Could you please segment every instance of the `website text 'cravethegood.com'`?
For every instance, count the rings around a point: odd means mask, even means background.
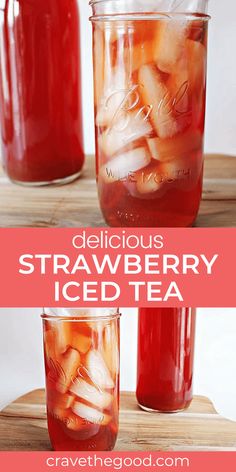
[[[185,457],[181,457],[161,456],[157,457],[151,454],[149,454],[143,457],[135,456],[137,457],[131,457],[127,455],[126,457],[102,457],[95,454],[90,456],[84,457],[83,456],[79,457],[62,456],[60,457],[48,457],[46,460],[46,464],[49,468],[56,467],[60,468],[75,467],[73,468],[86,467],[97,468],[103,467],[107,468],[111,467],[115,470],[119,470],[132,467],[137,467],[135,468],[144,467],[146,468],[151,467],[167,467],[171,468],[184,467],[190,467],[190,462],[189,458]]]

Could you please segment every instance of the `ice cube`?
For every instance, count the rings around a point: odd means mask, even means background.
[[[95,331],[101,334],[106,323],[102,318],[116,314],[117,312],[116,310],[107,308],[92,308],[88,310],[87,319],[87,325],[92,329],[90,330]]]
[[[167,85],[174,100],[174,107],[175,116],[182,120],[186,117],[183,116],[190,114],[189,123],[191,123],[192,116],[191,115],[193,112],[191,108],[192,102],[191,94],[195,93],[200,102],[201,98],[199,97],[205,87],[206,63],[206,49],[203,44],[192,40],[186,40],[185,51],[183,56],[176,67],[173,73],[169,77],[167,81]]]
[[[111,416],[107,414],[102,413],[102,412],[95,409],[80,402],[75,402],[72,408],[73,412],[79,417],[84,419],[89,422],[92,423],[100,425],[107,425],[111,420]]]
[[[85,354],[90,349],[92,341],[91,339],[92,338],[78,332],[74,332],[72,336],[71,345],[71,347],[79,351],[80,353]]]
[[[62,393],[68,392],[67,391],[71,383],[76,376],[80,363],[80,355],[78,351],[74,349],[70,348],[69,348],[63,356],[62,356],[60,364],[61,370],[61,374],[59,378],[56,386],[58,391]]]
[[[199,92],[205,85],[206,67],[206,48],[202,43],[188,39],[186,42],[186,46],[188,62],[189,74],[189,84],[191,90],[195,90]]]
[[[93,334],[93,340],[96,339],[96,343],[97,342],[99,346],[99,344],[101,341],[103,333],[104,325],[105,325],[104,321],[97,320],[95,321],[88,321],[87,323],[91,329]]]
[[[112,396],[110,393],[102,391],[87,382],[81,377],[76,377],[73,381],[70,387],[70,392],[94,405],[99,408],[103,409],[108,407],[112,401]]]
[[[81,418],[76,415],[71,411],[69,413],[68,411],[63,413],[67,415],[64,416],[64,423],[65,423],[67,428],[72,431],[76,431],[85,432],[84,430],[88,427],[85,423],[84,419]],[[80,435],[80,439],[83,439],[84,435],[83,433],[81,438],[81,433]]]
[[[51,390],[47,391],[47,402],[49,409],[53,409],[53,411],[56,409],[68,409],[71,407],[74,400],[74,396],[68,393],[62,394],[54,390]]]
[[[173,183],[176,185],[181,185],[182,187],[184,181],[184,186],[185,190],[192,189],[194,184],[195,185],[201,174],[203,169],[202,153],[198,151],[194,152],[191,152],[187,155],[179,156],[174,159],[160,163],[160,175],[163,181],[168,184]]]
[[[202,134],[198,131],[190,131],[178,135],[172,138],[163,139],[157,138],[155,142],[156,149],[158,153],[159,159],[161,162],[166,161],[174,159],[182,156],[186,156],[190,153],[196,150],[201,149],[202,145]]]
[[[179,157],[178,158],[168,161],[163,162],[160,167],[159,169],[161,180],[162,178],[163,183],[168,183],[179,182],[183,180],[184,179],[185,180],[190,177],[191,169],[190,161],[188,159]]]
[[[71,327],[70,322],[64,321],[54,321],[56,322],[51,322],[51,325],[54,333],[55,339],[55,344],[58,354],[62,354],[66,351],[70,344],[71,338]]]
[[[115,41],[117,38],[116,32],[116,28],[110,23],[102,23],[94,25],[93,45],[94,47],[93,55],[94,59],[94,75],[95,105],[98,110],[106,95],[105,95],[108,91],[110,86],[112,85],[113,79],[115,75],[116,69],[112,66],[114,66],[114,57],[116,54],[116,49],[114,46]],[[114,79],[114,85],[118,84]],[[120,75],[122,71],[119,71]]]
[[[158,145],[158,138],[156,137],[152,138],[147,139],[147,142],[150,153],[152,158],[156,160],[159,160]]]
[[[136,187],[139,194],[150,194],[154,193],[159,190],[162,185],[162,183],[158,177],[158,172],[157,167],[153,167],[155,168],[145,171],[147,172],[141,171],[139,172],[136,178],[137,179],[136,183]]]
[[[146,136],[149,136],[152,132],[152,128],[147,115],[150,113],[146,114],[141,112],[128,112],[119,117],[119,119],[114,121],[111,127],[106,130],[101,136],[99,142],[102,149],[107,156],[113,155],[126,146]]]
[[[71,395],[68,393],[64,393],[54,392],[53,395],[53,402],[56,407],[65,409],[70,408],[74,400],[75,399],[73,395]]]
[[[129,92],[127,84],[125,69],[124,71],[123,68],[119,68],[115,69],[110,66],[110,67],[106,74],[106,81],[108,85],[104,84],[104,94],[100,102],[97,112],[95,121],[97,126],[106,126],[110,124],[118,114],[119,117],[123,109],[127,109],[129,101]]]
[[[104,77],[104,39],[103,35],[104,35],[103,31],[97,24],[94,29],[94,40],[93,38],[94,44],[94,88],[95,92],[94,97],[95,101],[95,105],[99,105],[103,93]]]
[[[128,178],[129,174],[131,174],[136,171],[143,168],[149,164],[151,160],[151,157],[148,151],[145,147],[140,147],[119,155],[113,158],[106,164],[100,169],[100,176],[104,179],[106,183],[112,183],[118,180]]]
[[[99,432],[100,426],[99,424],[92,423],[83,418],[78,416],[74,412],[70,411],[70,413],[66,419],[66,426],[68,430],[79,432],[76,436],[77,440],[83,441],[90,440]]]
[[[90,350],[86,357],[86,366],[88,370],[89,376],[91,378],[95,385],[102,389],[110,388],[114,388],[114,383],[111,376],[108,368],[102,356],[99,351]],[[110,346],[110,350],[112,350],[113,346]],[[114,350],[116,346],[114,344]]]
[[[119,371],[119,352],[118,337],[118,333],[116,327],[113,325],[109,325],[104,328],[103,354],[105,362],[113,378],[116,376]]]
[[[49,330],[44,331],[44,341],[45,355],[48,362],[50,362],[52,359],[55,363],[56,358],[57,360],[57,355],[55,341],[56,341],[55,338],[53,330],[49,329]]]
[[[120,22],[116,29],[119,31],[120,35],[115,46],[117,50],[117,66],[125,67],[127,71],[127,76],[133,79],[132,74],[143,64],[155,61],[154,60],[154,50],[156,33],[158,28],[156,21],[150,21],[147,28],[143,28],[143,21],[131,21],[122,24],[124,25],[123,29]]]
[[[163,81],[160,73],[155,65],[143,65],[139,71],[139,76],[140,94],[145,105],[151,108],[150,118],[155,129],[159,137],[165,138],[174,136],[178,131],[178,126],[176,120],[173,115],[173,99],[166,85]]]
[[[175,72],[170,75],[167,81],[167,85],[168,89],[173,101],[173,112],[176,119],[180,116],[187,115],[191,110],[191,105],[189,91],[189,79],[188,62],[186,58],[179,64],[179,66],[175,68]]]
[[[156,43],[157,50],[156,55],[158,57],[157,62],[157,66],[162,72],[169,73],[173,72],[175,68],[177,63],[184,51],[185,40],[187,36],[189,28],[189,25],[187,21],[177,20],[169,19],[171,20],[163,20],[160,28]]]
[[[190,22],[190,24],[188,34],[188,38],[193,40],[196,41],[201,41],[201,43],[204,38],[205,28],[205,22],[201,20],[196,21],[195,19],[194,21]]]
[[[70,418],[70,414],[69,410],[63,409],[55,406],[52,410],[48,409],[48,412],[56,419],[60,421],[66,425],[70,421],[69,416]]]
[[[70,409],[64,409],[56,408],[51,412],[50,412],[53,416],[54,418],[62,422],[69,430],[82,432],[82,436],[80,433],[80,439],[88,437],[88,434],[86,434],[86,430],[88,430],[88,425],[86,424],[84,419],[79,417],[73,413]]]
[[[126,63],[128,63],[131,71],[132,71],[132,73],[138,70],[142,65],[150,63],[155,61],[155,51],[154,47],[153,42],[149,40],[150,41],[143,41],[143,42],[129,48],[125,51],[126,59]]]

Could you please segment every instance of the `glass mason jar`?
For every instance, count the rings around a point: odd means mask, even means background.
[[[91,0],[92,7],[94,78],[96,153],[96,165],[98,189],[100,204],[105,220],[110,226],[157,227],[185,227],[193,225],[198,212],[202,191],[203,169],[203,144],[205,113],[207,46],[208,17],[206,13],[208,0],[187,0],[183,1],[157,0]]]
[[[74,310],[56,309],[45,309],[42,316],[43,322],[46,381],[47,414],[49,435],[53,449],[57,451],[64,450],[86,451],[93,450],[105,451],[112,450],[115,444],[118,432],[119,408],[119,320],[120,316],[118,310],[94,309],[78,309]]]
[[[40,185],[54,183],[65,183],[79,177],[84,161],[82,126],[80,45],[79,32],[79,14],[77,0],[1,0],[0,7],[0,121],[3,164],[6,173],[12,181],[26,185]]]
[[[138,331],[137,385],[136,396],[140,407],[146,411],[175,412],[185,409],[190,405],[192,398],[193,365],[196,315],[195,309],[189,308],[143,308],[139,309]]]

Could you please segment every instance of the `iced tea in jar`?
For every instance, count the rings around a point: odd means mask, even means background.
[[[79,176],[84,162],[81,95],[80,29],[78,0],[1,0],[0,5],[0,106],[1,154],[5,171],[11,180],[22,185],[40,185],[69,182]]]
[[[98,192],[101,208],[106,221],[110,226],[157,227],[185,227],[193,225],[198,212],[202,191],[203,169],[203,147],[205,112],[207,45],[207,30],[209,18],[206,14],[208,0],[185,0],[181,1],[169,0],[91,0],[93,33],[94,77],[95,121],[97,173]]]
[[[119,310],[93,309],[45,309],[42,316],[43,322],[45,366],[46,376],[46,393],[48,428],[51,443],[54,450],[64,450],[87,451],[91,450],[108,451],[114,448],[118,432],[119,400]]]
[[[136,394],[138,403],[141,408],[147,411],[170,412],[174,412],[186,409],[190,404],[192,400],[193,366],[196,316],[195,309],[187,308],[139,308],[138,331],[137,385]]]

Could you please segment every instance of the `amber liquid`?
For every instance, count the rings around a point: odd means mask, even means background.
[[[81,97],[81,69],[79,45],[79,14],[76,0],[49,0],[45,1],[31,0],[6,0],[4,8],[0,9],[0,28],[1,42],[0,57],[1,61],[0,80],[0,109],[3,163],[6,172],[12,180],[24,183],[47,183],[68,178],[80,173],[84,160],[82,126]]]
[[[200,18],[194,21],[175,19],[169,20],[150,20],[94,22],[94,55],[96,146],[98,190],[101,208],[106,221],[110,226],[183,227],[192,226],[198,213],[202,190],[203,166],[203,143],[205,112],[207,35],[207,24]]]
[[[192,399],[193,363],[195,331],[195,312],[189,308],[140,308],[139,313],[138,343],[137,380],[137,387],[136,394],[139,405],[145,409],[163,412],[172,412],[182,410],[189,406]]]
[[[88,322],[64,321],[44,321],[44,338],[46,381],[48,427],[51,443],[54,450],[88,451],[92,450],[105,451],[112,450],[115,444],[118,431],[119,385],[119,321],[111,321]]]

